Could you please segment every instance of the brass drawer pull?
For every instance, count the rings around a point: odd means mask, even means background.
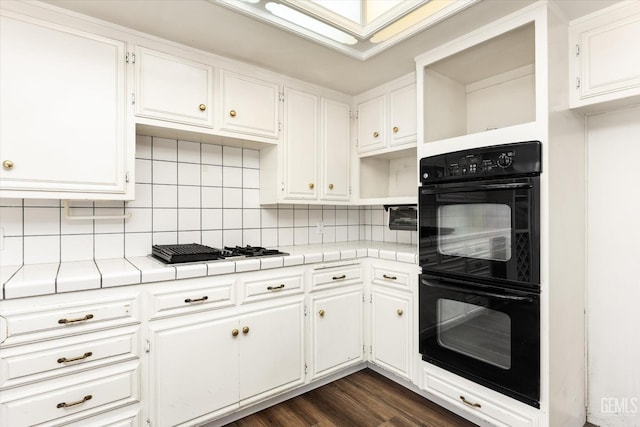
[[[84,398],[78,401],[69,403],[64,402],[57,404],[56,408],[66,408],[78,405],[86,402],[87,401],[92,399],[92,395],[85,395]]]
[[[2,163],[3,168],[7,170],[11,170],[14,166],[14,165],[13,161],[9,160],[4,160]]]
[[[234,336],[234,337],[238,336],[239,332],[239,330],[237,329],[233,329],[232,332],[232,336]]]
[[[249,333],[250,329],[248,326],[244,326],[242,329],[243,334],[245,334],[245,335]]]
[[[379,136],[379,133],[376,131],[373,132],[373,137],[376,138]]]
[[[383,278],[385,279],[392,280],[397,280],[397,277],[396,276],[392,276],[385,274],[383,274]]]
[[[325,312],[322,308],[318,313],[320,317],[324,317],[325,313]]]
[[[235,110],[230,110],[229,114],[231,117],[235,117],[237,114]]]
[[[396,127],[393,127],[393,132],[396,133],[400,130],[399,129],[396,125]]]
[[[86,352],[81,356],[73,358],[68,358],[64,357],[57,359],[57,363],[67,363],[85,359],[89,357],[94,353],[90,352]]]
[[[397,312],[398,316],[402,316],[403,315],[403,311],[402,309],[398,309]]]
[[[85,317],[74,319],[59,319],[58,322],[60,324],[67,324],[85,321],[94,318],[94,314],[88,314],[84,316]]]
[[[346,278],[346,275],[342,274],[344,275],[336,276],[332,277],[332,280],[341,280]]]
[[[472,403],[466,400],[464,396],[459,396],[460,400],[467,405],[476,408],[481,408],[481,405],[478,403]]]
[[[187,303],[200,302],[208,300],[208,296],[204,295],[206,296],[204,296],[200,298],[194,299],[188,298],[184,300],[186,304]]]
[[[205,111],[206,109],[206,105],[204,104],[200,104],[199,107],[200,111]]]
[[[285,286],[285,284],[281,284],[277,286],[269,286],[268,285],[267,290],[271,290],[270,291],[283,289]]]
[[[331,191],[334,187],[334,185],[330,183],[328,186],[328,187]]]

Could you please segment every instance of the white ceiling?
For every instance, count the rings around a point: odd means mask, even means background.
[[[415,70],[414,57],[450,40],[489,23],[498,18],[530,4],[534,0],[483,0],[452,17],[427,29],[365,61],[355,59],[312,41],[205,0],[43,0],[45,2],[206,51],[252,64],[349,94],[356,94]],[[562,10],[568,19],[573,19],[617,2],[613,0],[558,0]]]

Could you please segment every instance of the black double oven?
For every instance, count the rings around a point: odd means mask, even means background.
[[[540,235],[539,176],[541,172],[541,144],[537,141],[528,141],[444,154],[420,159],[419,218],[419,260],[422,271],[419,290],[419,349],[424,360],[530,405],[539,408],[540,386]]]

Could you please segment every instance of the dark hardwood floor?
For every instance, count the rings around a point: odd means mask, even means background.
[[[476,425],[444,409],[369,369],[365,369],[331,383],[227,425],[226,427],[252,427],[271,426],[294,427],[393,427],[427,426],[432,427],[470,427]]]

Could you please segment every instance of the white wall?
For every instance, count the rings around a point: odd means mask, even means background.
[[[587,265],[588,395],[588,421],[600,426],[640,426],[640,195],[640,107],[636,107],[587,117],[587,193],[588,197],[587,240],[588,244]]]

